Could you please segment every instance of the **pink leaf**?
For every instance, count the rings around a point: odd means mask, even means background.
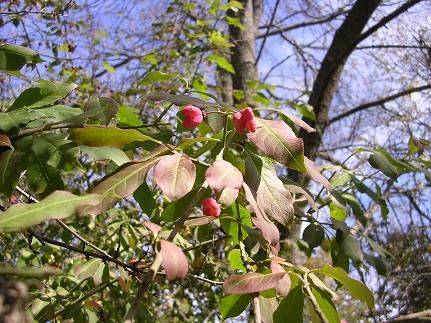
[[[249,273],[242,275],[233,275],[226,279],[223,285],[223,289],[226,294],[246,294],[253,293],[270,289],[276,287],[281,279],[288,273],[285,272],[283,273],[268,274],[266,275],[258,273]]]
[[[285,116],[289,118],[295,125],[302,128],[309,133],[315,132],[316,130],[309,125],[300,118],[294,115],[288,113],[282,112]]]
[[[294,210],[292,197],[289,191],[284,186],[282,182],[276,175],[274,164],[270,159],[256,155],[250,152],[244,154],[246,165],[246,176],[245,180],[249,186],[253,196],[255,199],[259,208],[266,216],[271,218],[284,225],[288,225],[293,221],[294,215]]]
[[[243,182],[243,177],[240,171],[230,163],[224,160],[216,160],[207,170],[205,174],[205,178],[209,185],[215,192],[219,192],[228,187],[236,189],[240,189]]]
[[[239,189],[231,188],[232,187],[227,187],[223,189],[218,199],[218,201],[224,205],[225,207],[229,207],[230,205],[234,203],[237,198],[239,193]]]
[[[196,167],[191,160],[187,156],[179,154],[174,154],[172,155],[164,156],[156,165],[154,174],[156,183],[158,184],[165,195],[171,200],[178,200],[192,190],[196,176]]]
[[[186,257],[182,249],[177,246],[173,243],[165,240],[160,240],[161,251],[163,258],[163,263],[168,281],[171,282],[178,280],[183,280],[187,276],[188,270],[188,262]]]
[[[248,139],[252,142],[263,152],[282,164],[292,169],[294,169],[300,172],[305,172],[304,159],[304,148],[302,139],[296,137],[296,135],[288,125],[282,121],[272,120],[267,120],[256,118],[258,127],[257,132],[251,132],[247,133]]]
[[[266,239],[271,246],[275,246],[279,243],[280,235],[279,231],[275,224],[274,224],[263,214],[259,208],[255,199],[250,189],[246,183],[243,183],[243,187],[245,192],[246,199],[249,203],[253,209],[257,217],[252,219],[254,225],[260,229],[264,238]]]
[[[312,161],[306,157],[304,157],[304,161],[307,173],[312,179],[322,184],[328,191],[332,190],[331,184],[329,182],[320,172],[320,170],[318,166]]]
[[[149,221],[143,221],[143,223],[146,227],[149,230],[156,236],[162,228],[162,227],[156,224]]]
[[[291,281],[289,275],[287,274],[281,279],[280,280],[278,284],[275,288],[278,293],[279,294],[284,297],[285,295],[286,297],[289,292],[291,287]],[[277,261],[272,260],[270,264],[270,266],[272,273],[285,273],[285,271],[281,265],[276,262]]]

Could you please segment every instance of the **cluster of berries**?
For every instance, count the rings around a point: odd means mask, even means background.
[[[233,123],[236,131],[241,134],[245,134],[245,131],[251,132],[255,132],[257,128],[257,124],[254,115],[253,110],[249,107],[237,112],[233,115]],[[183,123],[184,128],[192,129],[196,127],[203,121],[204,115],[202,111],[198,107],[191,105],[187,105],[181,112],[184,118]],[[221,207],[219,203],[213,198],[208,198],[203,201],[203,214],[207,216],[211,216],[215,218],[219,217],[221,213]]]
[[[256,119],[255,121],[253,110],[249,107],[237,112],[233,115],[233,121],[235,129],[239,134],[244,134],[246,130],[250,132],[255,132],[257,128]],[[204,115],[202,111],[197,107],[192,105],[188,105],[180,112],[184,115],[183,125],[185,128],[192,129],[196,127],[203,121]]]

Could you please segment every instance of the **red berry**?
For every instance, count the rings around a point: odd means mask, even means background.
[[[233,121],[235,129],[238,133],[243,134],[244,134],[246,129],[250,132],[255,132],[257,128],[257,125],[255,120],[253,111],[251,108],[247,107],[247,108],[235,113],[233,117]]]
[[[220,216],[221,212],[221,208],[220,206],[215,199],[211,198],[208,198],[203,201],[203,214],[209,216],[215,217],[215,218]]]
[[[199,125],[203,120],[203,115],[201,110],[197,107],[190,105],[185,107],[183,107],[185,108],[181,111],[184,117],[183,126],[186,128],[192,129]]]

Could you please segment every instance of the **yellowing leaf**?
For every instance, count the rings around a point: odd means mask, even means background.
[[[73,141],[79,144],[94,147],[108,146],[113,147],[120,148],[127,144],[134,142],[141,141],[152,141],[157,142],[156,140],[139,132],[139,131],[132,129],[121,129],[113,127],[106,128],[92,127],[82,128],[74,129],[70,134],[68,139]]]

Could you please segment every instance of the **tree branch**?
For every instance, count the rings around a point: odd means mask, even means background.
[[[278,6],[280,2],[280,0],[277,0],[274,7],[270,21],[262,41],[255,63],[256,66],[262,54],[270,29],[271,25],[272,25],[275,18]]]
[[[135,297],[131,303],[131,306],[125,317],[124,322],[129,323],[133,322],[135,316],[138,310],[139,305],[149,286],[154,279],[162,263],[163,259],[161,252],[158,252],[151,266],[149,271],[142,280],[141,284],[139,288]],[[184,223],[191,213],[192,209],[198,202],[204,193],[208,185],[205,181],[200,190],[196,194],[188,205],[184,212],[183,216],[177,221],[167,240],[172,241],[175,237],[184,224]]]
[[[385,103],[407,95],[415,92],[419,92],[431,88],[431,83],[423,86],[411,88],[397,93],[390,96],[386,97],[360,105],[343,113],[339,115],[334,117],[328,121],[327,125],[331,124],[351,115],[364,110],[381,105]]]
[[[418,322],[422,320],[425,321],[430,321],[431,319],[431,310],[425,310],[425,311],[403,315],[397,317],[385,322],[386,323],[390,323],[409,322]]]
[[[300,28],[319,24],[323,23],[328,22],[336,18],[349,12],[351,10],[347,10],[341,9],[325,17],[315,20],[298,23],[290,26],[282,27],[281,27],[276,30],[271,31],[267,32],[264,34],[260,34],[256,37],[258,39],[275,35],[285,32]],[[271,25],[266,25],[258,28],[261,29],[273,27],[277,27],[270,24]]]

